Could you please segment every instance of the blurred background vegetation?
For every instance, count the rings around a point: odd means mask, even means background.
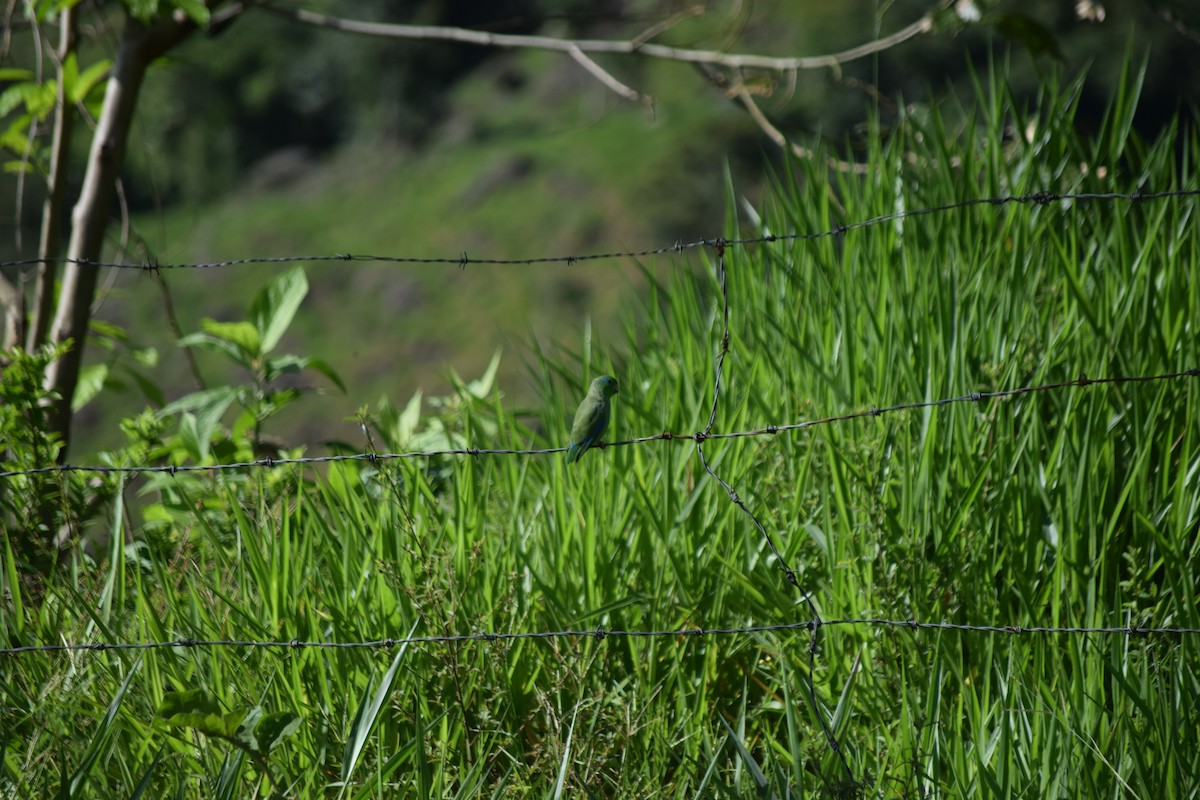
[[[515,258],[647,248],[720,235],[724,224],[723,170],[729,169],[737,195],[756,201],[766,176],[781,166],[783,153],[735,100],[691,65],[631,56],[595,57],[616,78],[653,99],[653,109],[617,97],[566,55],[359,36],[306,25],[260,6],[220,30],[191,37],[151,71],[138,110],[123,185],[130,229],[125,242],[114,226],[113,258],[183,262],[342,252],[411,256]],[[831,53],[885,36],[939,8],[935,30],[837,69],[802,71],[793,80],[761,72],[742,76],[772,124],[800,147],[832,142],[849,155],[864,151],[868,120],[877,118],[884,133],[902,117],[937,108],[951,123],[966,116],[976,77],[1000,63],[1016,97],[1032,100],[1047,73],[1088,74],[1077,119],[1081,128],[1098,119],[1114,88],[1124,53],[1148,61],[1136,126],[1147,137],[1200,97],[1200,10],[1191,2],[950,2],[865,0],[721,2],[395,2],[362,0],[308,4],[306,8],[346,18],[585,38],[629,39],[668,19],[673,23],[654,40],[683,47],[786,56]],[[348,387],[305,404],[303,416],[282,415],[276,434],[292,445],[346,435],[345,416],[385,394],[400,403],[416,390],[445,391],[450,374],[477,375],[503,347],[499,385],[518,403],[538,400],[520,356],[531,342],[579,351],[588,335],[603,339],[615,330],[622,292],[645,285],[635,264],[612,262],[601,269],[505,268],[499,281],[494,267],[312,266],[308,309],[290,329],[286,345],[335,365]],[[254,293],[272,276],[266,267],[170,272],[161,276],[183,332],[195,331],[203,318],[239,320]],[[134,271],[108,273],[96,316],[128,330],[127,350],[175,351],[164,293],[148,285],[159,278]],[[9,171],[0,194],[0,257],[23,257],[36,246],[41,187]],[[104,392],[77,416],[78,454],[121,441],[114,421],[129,410],[130,399]],[[112,56],[121,10],[116,3],[89,5],[81,65]],[[151,375],[171,399],[196,386],[182,358],[160,358]],[[4,65],[36,62],[30,37],[14,30]],[[199,354],[199,374],[216,383],[235,381],[219,364]],[[90,348],[88,362],[117,358],[113,350]],[[83,158],[88,136],[74,137]]]

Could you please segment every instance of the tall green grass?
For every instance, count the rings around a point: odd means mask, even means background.
[[[370,649],[183,648],[3,657],[0,729],[3,796],[559,797],[890,796],[1195,797],[1200,773],[1200,641],[1194,636],[1044,635],[835,626],[820,631],[809,692],[809,635],[804,631],[732,636],[512,640]],[[184,491],[197,513],[144,539],[114,507],[109,551],[93,562],[77,555],[37,594],[5,568],[5,638],[12,643],[210,639],[338,642],[478,632],[709,628],[806,621],[810,614],[753,524],[701,467],[690,440],[597,450],[569,469],[560,458],[495,456],[339,464],[283,482],[259,472],[133,484],[128,494]],[[1076,388],[896,413],[772,436],[705,442],[705,457],[769,529],[824,618],[879,617],[1000,626],[1200,625],[1200,392],[1194,379]],[[1200,254],[1194,197],[1145,202],[1069,201],[965,207],[816,239],[731,248],[725,254],[731,337],[715,432],[755,428],[889,405],[1077,378],[1160,373],[1199,366]],[[1082,80],[1048,84],[1036,106],[1019,108],[996,77],[981,79],[978,101],[954,126],[934,107],[870,137],[866,174],[826,173],[817,161],[790,165],[763,209],[732,201],[729,234],[812,232],[870,217],[986,196],[1195,188],[1196,135],[1173,129],[1149,144],[1130,133],[1139,82],[1132,76],[1094,135],[1077,134],[1073,118]],[[500,388],[463,383],[419,423],[424,433],[483,447],[558,446],[587,379],[610,370],[622,382],[610,437],[702,430],[707,420],[721,330],[721,296],[712,264],[646,264],[647,289],[624,304],[624,339],[525,354],[544,399],[532,415],[506,405]],[[170,693],[202,689],[225,712],[295,713],[301,722],[264,760],[158,713]],[[386,447],[404,447],[413,425],[379,426]],[[821,719],[838,738],[841,757],[827,745]],[[473,280],[505,280],[499,269]]]

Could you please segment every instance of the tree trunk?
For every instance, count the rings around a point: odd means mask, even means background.
[[[48,366],[44,386],[58,394],[51,407],[50,428],[61,436],[60,463],[65,463],[71,438],[71,403],[78,380],[99,270],[92,262],[99,261],[110,216],[116,184],[123,166],[126,144],[141,84],[149,64],[180,41],[196,27],[191,21],[181,15],[147,25],[131,17],[127,19],[111,75],[108,79],[103,107],[92,142],[80,196],[72,215],[72,231],[67,255],[70,260],[64,272],[57,309],[48,340],[57,343],[73,340],[73,346],[64,356]]]
[[[67,176],[69,172],[69,147],[76,110],[70,107],[63,72],[63,65],[76,48],[76,7],[67,5],[61,12],[60,42],[57,56],[58,70],[58,84],[47,196],[43,208],[39,255],[43,260],[39,266],[32,315],[26,339],[26,350],[31,353],[45,342],[52,308],[57,270],[56,260],[60,251],[60,230],[63,210],[66,204]]]

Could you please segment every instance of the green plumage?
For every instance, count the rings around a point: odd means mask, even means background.
[[[611,412],[610,399],[614,395],[620,392],[616,378],[605,375],[597,378],[592,382],[587,394],[581,403],[575,415],[566,457],[568,464],[578,461],[588,449],[598,441],[608,423]]]

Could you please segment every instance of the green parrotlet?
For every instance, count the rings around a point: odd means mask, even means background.
[[[566,456],[567,463],[578,461],[584,454],[600,437],[608,423],[611,411],[610,402],[611,397],[619,392],[617,380],[611,376],[604,375],[593,380],[587,394],[581,403],[575,415]]]

